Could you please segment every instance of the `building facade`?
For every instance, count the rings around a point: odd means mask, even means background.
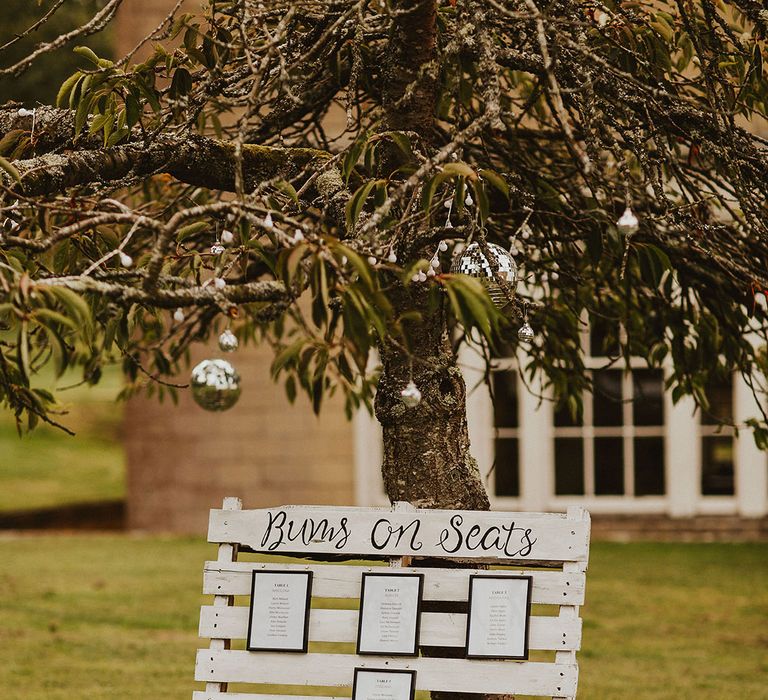
[[[748,429],[738,437],[732,427],[721,427],[720,420],[739,424],[760,413],[750,388],[739,374],[709,387],[711,413],[699,411],[690,396],[673,403],[670,392],[664,389],[665,369],[650,369],[642,358],[632,359],[629,372],[604,352],[598,339],[586,332],[581,336],[586,365],[591,375],[595,391],[584,393],[582,418],[575,420],[567,410],[557,410],[541,383],[526,386],[518,370],[525,357],[497,358],[492,367],[490,389],[484,381],[485,372],[478,358],[466,349],[460,359],[468,386],[468,419],[473,452],[481,467],[494,508],[558,512],[578,503],[596,514],[692,518],[698,516],[737,516],[743,518],[762,518],[768,514],[768,455],[757,448]],[[385,502],[378,470],[380,453],[356,449],[357,501],[363,504]],[[356,444],[371,445],[380,439],[380,430],[371,418],[359,415],[356,424]]]

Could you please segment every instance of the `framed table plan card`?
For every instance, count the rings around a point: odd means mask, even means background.
[[[308,648],[309,613],[312,583],[312,572],[290,572],[274,570],[253,570],[248,631],[246,647],[249,651],[276,651],[306,653]]]
[[[360,609],[358,627],[357,654],[418,656],[418,644],[424,575],[418,574],[363,573],[362,579]]]
[[[529,654],[529,629],[530,621],[532,576],[514,576],[470,575],[469,610],[467,626],[467,658],[486,658],[526,660]]]
[[[352,696],[352,700],[414,700],[416,670],[380,669],[356,668],[354,672],[354,678]]]

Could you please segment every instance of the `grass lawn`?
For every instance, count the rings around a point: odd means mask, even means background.
[[[77,433],[73,438],[60,430],[43,425],[19,438],[13,416],[7,411],[0,411],[0,511],[31,509],[65,504],[109,500],[124,497],[124,458],[118,436],[123,406],[113,401],[121,386],[121,377],[117,367],[110,367],[96,387],[82,386],[63,392],[61,396],[69,413],[61,417],[59,421]],[[77,377],[73,374],[62,378],[59,383],[64,386],[77,382]]]
[[[5,700],[30,700],[187,698],[191,697],[198,613],[203,559],[215,557],[214,547],[197,540],[103,536],[61,537],[45,536],[0,540],[0,682]],[[588,579],[579,697],[589,700],[768,699],[768,545],[595,544]]]

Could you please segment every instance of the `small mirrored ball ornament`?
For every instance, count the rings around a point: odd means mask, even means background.
[[[222,255],[225,251],[225,247],[219,241],[215,241],[212,245],[209,252],[213,255]]]
[[[193,398],[198,405],[207,411],[224,411],[235,405],[241,394],[240,376],[234,368],[228,361],[221,359],[208,359],[201,362],[193,368],[190,381]]]
[[[410,381],[400,393],[402,402],[406,407],[411,408],[415,407],[421,402],[422,396],[420,391],[413,381]]]
[[[509,302],[508,296],[498,283],[494,270],[495,266],[498,275],[514,288],[517,278],[517,266],[511,254],[500,246],[492,243],[486,243],[487,249],[494,264],[494,268],[484,254],[477,242],[473,242],[454,258],[451,264],[450,272],[454,274],[463,274],[473,277],[479,278],[486,288],[490,297],[496,306],[501,308]]]
[[[236,336],[230,329],[226,329],[219,335],[218,342],[219,348],[224,352],[233,352],[238,348],[239,344],[238,338]]]
[[[522,342],[528,343],[532,342],[536,334],[530,324],[526,321],[518,330],[518,339]]]
[[[639,222],[636,216],[628,206],[616,224],[617,228],[622,235],[631,235],[637,232],[639,228]]]

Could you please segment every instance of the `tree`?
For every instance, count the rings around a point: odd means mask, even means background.
[[[122,0],[109,0],[90,21],[0,68],[0,78],[11,81],[41,56],[75,47],[83,66],[60,86],[56,107],[0,108],[2,236],[0,254],[0,397],[21,423],[56,422],[56,398],[33,382],[41,365],[82,366],[84,381],[97,382],[104,362],[121,360],[131,388],[149,376],[171,395],[179,388],[163,382],[184,363],[187,347],[231,323],[240,337],[274,347],[273,371],[291,397],[303,391],[318,411],[328,392],[343,391],[350,413],[362,405],[373,408],[384,429],[384,478],[389,497],[427,507],[482,508],[489,506],[466,435],[465,386],[455,358],[459,342],[473,343],[487,360],[499,347],[523,344],[528,362],[519,370],[527,379],[540,372],[556,399],[578,414],[581,391],[591,382],[580,357],[579,330],[585,320],[608,327],[607,342],[619,345],[617,364],[639,355],[655,367],[671,357],[668,385],[675,399],[689,393],[707,411],[706,383],[722,372],[741,371],[759,398],[764,397],[768,239],[768,142],[748,127],[766,119],[768,88],[763,66],[768,15],[755,0],[596,3],[576,1],[410,0],[371,2],[208,1],[200,16],[173,11],[150,39],[157,42],[150,58],[134,66],[129,57],[113,62],[76,43],[104,27]],[[486,281],[449,272],[451,256],[471,241],[491,266]],[[507,281],[490,245],[511,246],[524,273],[518,290]],[[749,421],[758,445],[768,446],[765,412]],[[517,338],[517,328],[529,315],[538,335],[532,344]],[[346,127],[329,134],[326,116],[343,109]],[[401,393],[412,379],[423,398],[406,406]],[[380,368],[369,373],[369,355],[379,352]]]

